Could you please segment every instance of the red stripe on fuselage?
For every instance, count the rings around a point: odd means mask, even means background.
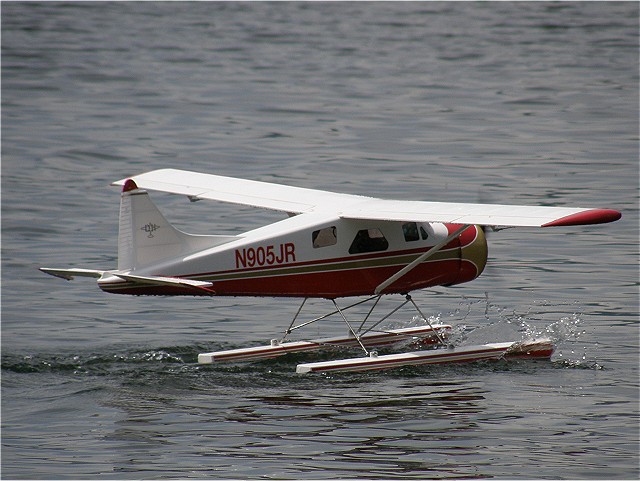
[[[273,276],[266,272],[259,277],[232,279],[213,281],[216,295],[223,296],[240,296],[311,297],[330,298],[373,294],[375,287],[399,270],[398,266],[386,266],[373,268],[336,270],[325,272],[308,272]],[[457,258],[424,263],[417,267],[387,289],[384,293],[408,292],[413,290],[441,285],[447,285],[459,282],[460,262]],[[208,295],[195,289],[169,286],[139,286],[123,283],[121,287],[117,284],[101,287],[107,292],[136,295]],[[464,265],[469,264],[468,269],[475,276],[475,268],[471,263],[464,261]]]

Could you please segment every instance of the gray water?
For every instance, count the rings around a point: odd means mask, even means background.
[[[640,476],[638,465],[638,3],[9,3],[2,3],[2,478],[240,478],[389,479],[462,478],[631,479]],[[89,278],[68,283],[37,272],[37,266],[105,268],[115,267],[119,193],[109,182],[163,166],[386,198],[618,208],[624,215],[616,224],[552,229],[515,229],[491,234],[489,268],[472,284],[413,293],[426,315],[454,325],[460,343],[503,341],[538,333],[553,337],[558,347],[551,361],[403,368],[377,373],[295,376],[296,363],[329,355],[292,356],[245,365],[198,366],[198,352],[255,345],[280,335],[297,309],[297,301],[250,298],[138,298],[103,294]],[[277,214],[211,202],[190,203],[178,196],[152,194],[169,219],[185,231],[196,233],[237,233],[281,218]],[[310,328],[308,336],[331,335],[342,326],[334,320]],[[412,324],[414,313],[402,310],[392,320],[399,326]],[[308,316],[330,309],[321,301],[312,304]]]

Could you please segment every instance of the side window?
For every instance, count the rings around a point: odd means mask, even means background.
[[[405,241],[409,242],[416,241],[420,239],[417,223],[413,222],[409,222],[411,223],[406,223],[402,225],[403,232]]]
[[[375,228],[370,229],[366,229],[358,231],[349,249],[349,253],[353,254],[370,252],[383,251],[387,249],[389,245],[387,240],[379,229]]]
[[[331,226],[323,229],[317,230],[312,233],[312,243],[314,248],[318,248],[323,247],[334,245],[337,243],[337,231],[335,226]]]
[[[428,240],[428,234],[423,226],[419,226],[414,222],[402,224],[402,227],[405,241],[410,242],[420,240],[420,236],[424,240]]]

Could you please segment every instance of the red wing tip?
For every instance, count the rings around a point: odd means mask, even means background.
[[[570,215],[545,224],[541,227],[571,226],[599,224],[613,222],[619,220],[623,215],[618,211],[610,209],[591,209],[585,211]]]
[[[124,184],[122,190],[122,192],[127,192],[138,189],[138,187],[134,180],[130,179],[127,179]]]

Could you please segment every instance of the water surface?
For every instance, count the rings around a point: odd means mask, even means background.
[[[2,469],[5,478],[291,478],[554,478],[637,479],[638,468],[638,5],[634,3],[4,3],[2,18]],[[388,198],[617,208],[624,219],[611,225],[547,230],[508,230],[491,235],[489,267],[480,279],[463,286],[413,293],[426,315],[455,325],[461,342],[493,342],[534,333],[550,335],[559,347],[550,362],[403,368],[386,372],[303,377],[293,374],[301,355],[246,365],[197,366],[198,352],[253,345],[280,335],[297,309],[296,300],[134,298],[104,295],[89,278],[70,283],[38,273],[37,266],[107,268],[116,266],[118,191],[109,182],[163,166]],[[276,214],[209,202],[191,203],[177,196],[154,194],[153,198],[174,224],[192,233],[236,233],[281,218]],[[314,337],[343,328],[336,320],[308,331]],[[415,313],[401,310],[393,322],[409,326]],[[308,315],[328,309],[327,303],[316,302]]]

